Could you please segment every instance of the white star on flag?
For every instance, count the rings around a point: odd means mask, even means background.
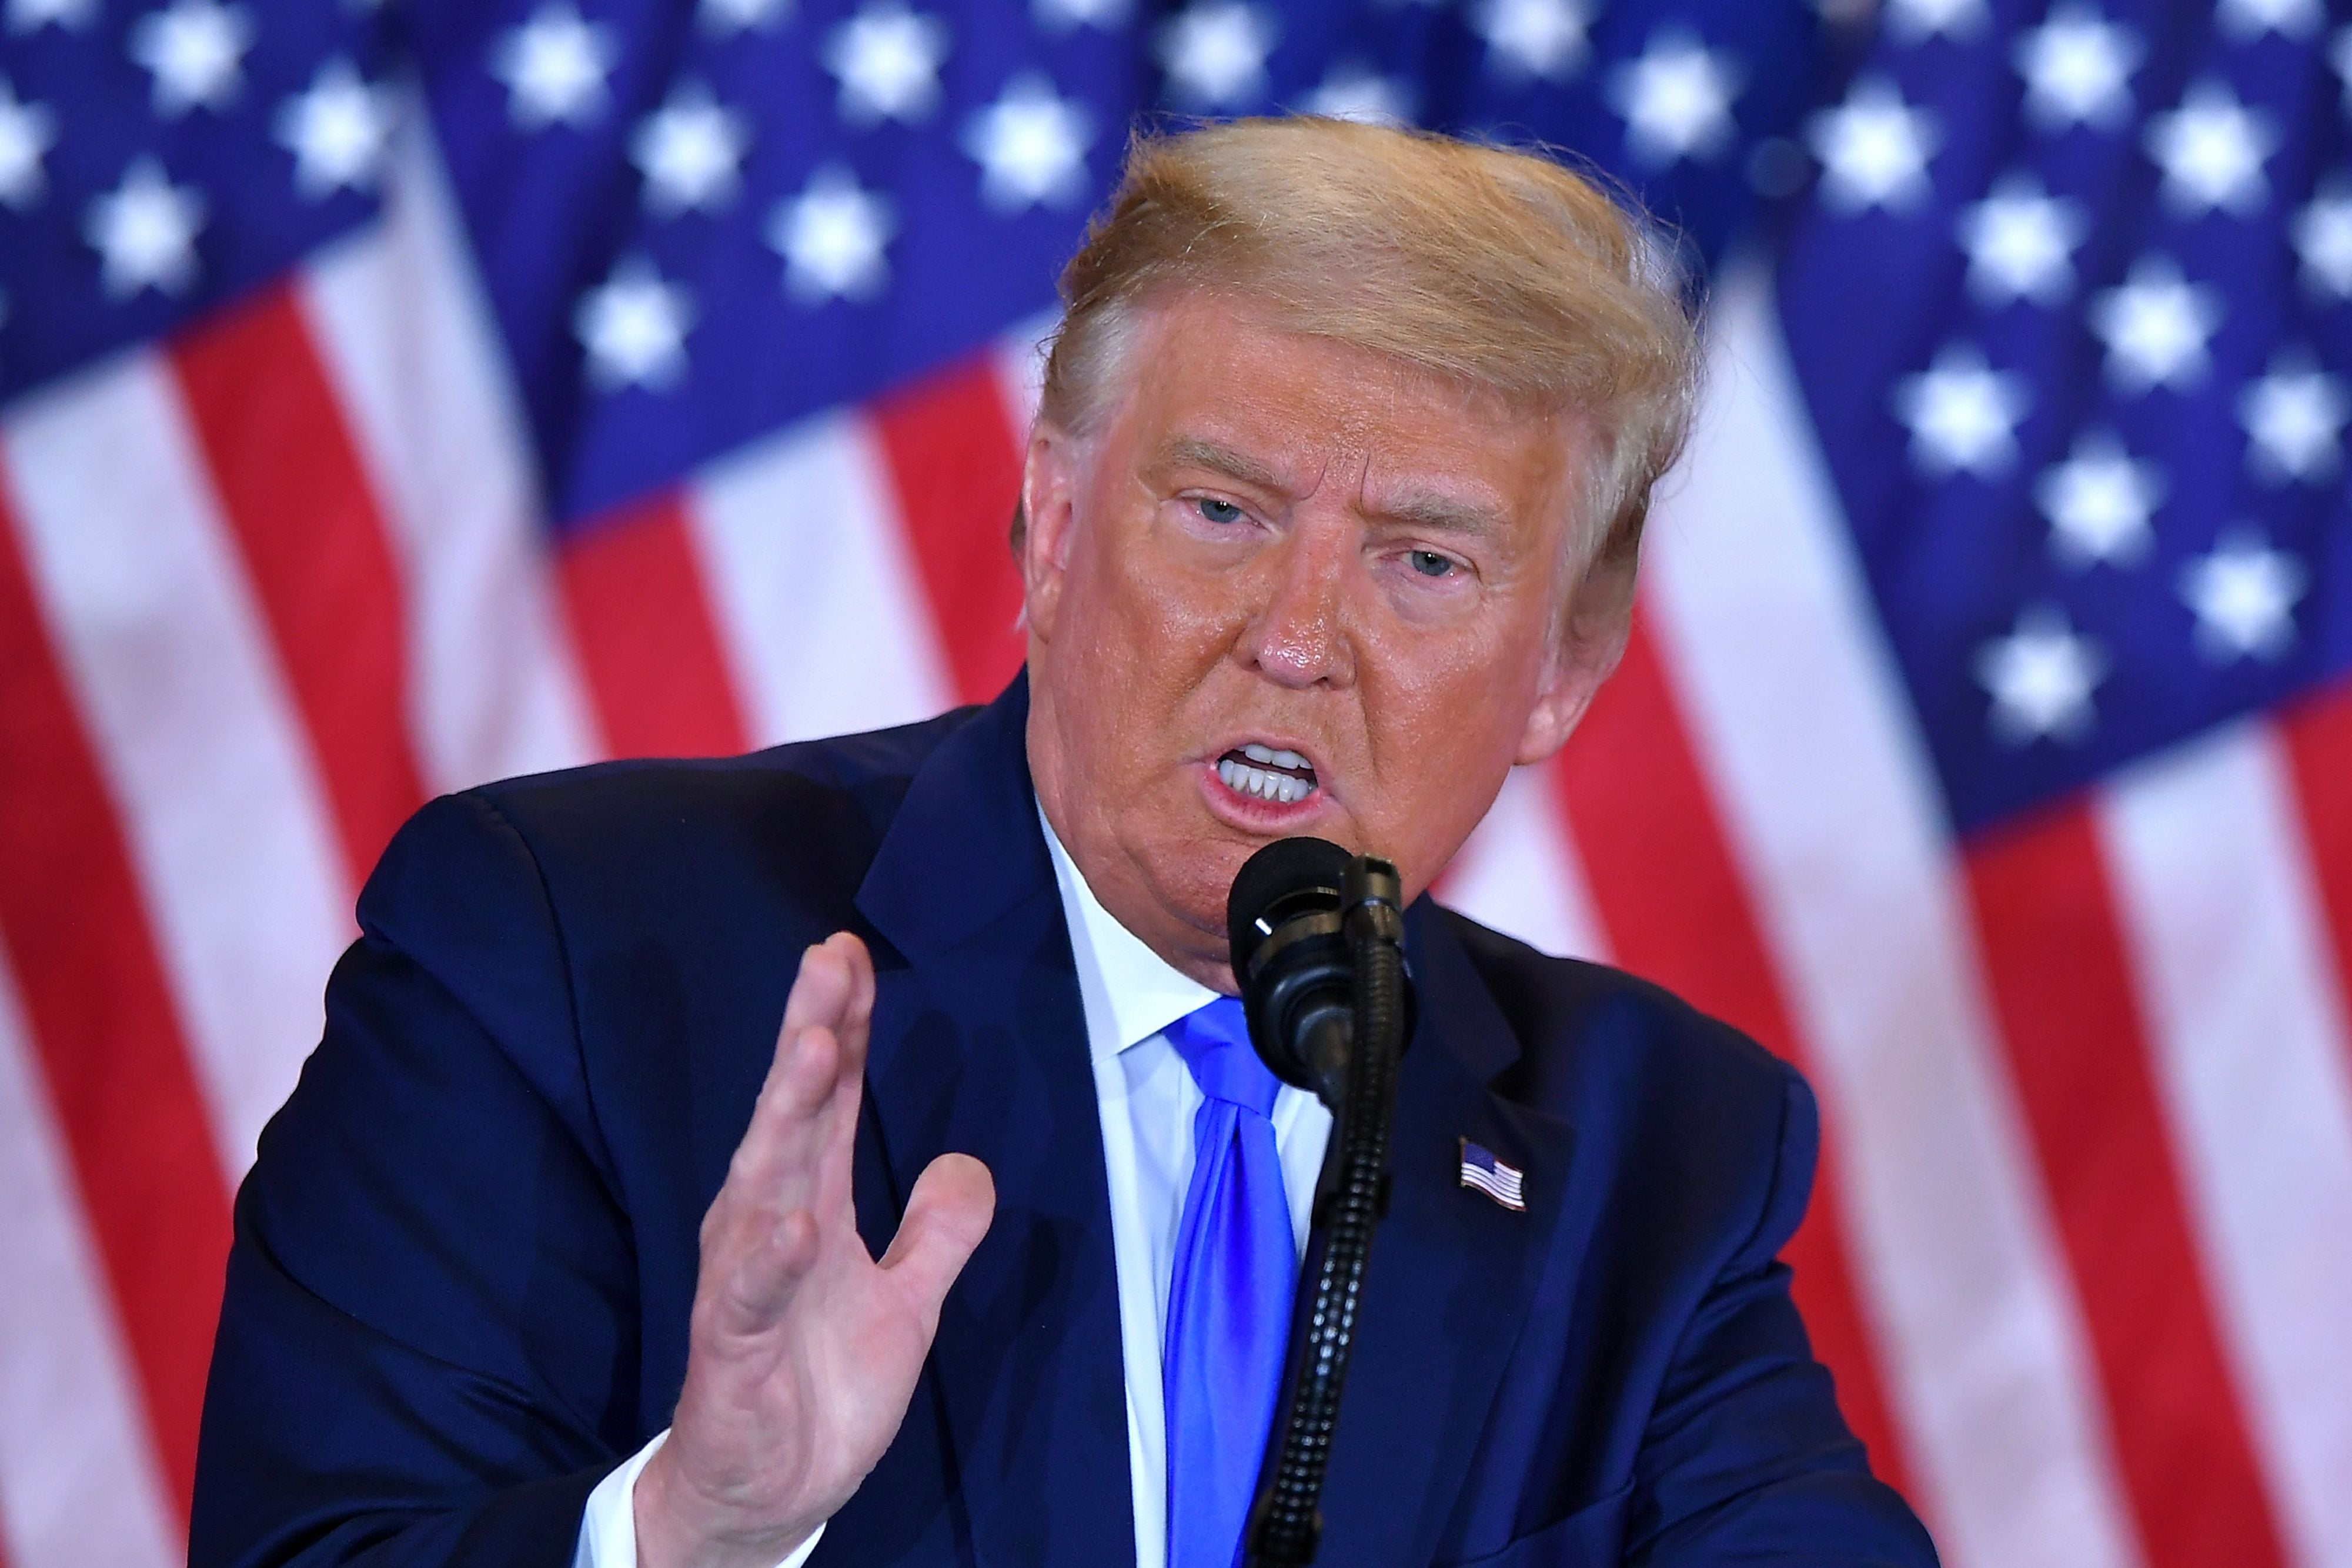
[[[1158,40],[1158,56],[1175,99],[1198,109],[1236,109],[1262,96],[1266,89],[1266,61],[1277,40],[1278,31],[1266,13],[1240,0],[1199,0],[1162,26]]]
[[[1067,205],[1083,198],[1087,185],[1085,155],[1094,138],[1091,121],[1081,103],[1059,97],[1050,80],[1034,70],[1013,78],[996,101],[973,114],[963,128],[960,145],[982,169],[982,198],[1002,214],[1016,213],[1036,205]]]
[[[619,59],[619,45],[610,26],[586,23],[568,0],[548,0],[525,22],[505,34],[493,48],[489,65],[490,73],[509,90],[509,116],[521,130],[535,131],[561,123],[581,130],[595,122],[608,100],[607,77]]]
[[[2127,82],[2146,57],[2146,47],[2132,30],[2105,19],[2095,6],[2078,0],[2062,0],[2041,26],[2021,32],[2012,50],[2012,63],[2027,83],[2025,111],[2043,130],[2055,131],[2081,125],[2105,130],[2116,128],[2130,120],[2134,107]]]
[[[2176,211],[2191,217],[2221,209],[2242,217],[2257,213],[2269,194],[2263,164],[2282,142],[2279,131],[2268,112],[2242,105],[2226,85],[2201,81],[2189,89],[2177,111],[2149,117],[2147,147],[2165,173],[2160,193]]]
[[[2221,29],[2237,40],[2249,41],[2273,32],[2289,39],[2305,38],[2316,31],[2326,18],[2322,0],[2221,0],[2217,15]]]
[[[148,288],[169,294],[184,292],[195,279],[198,266],[193,245],[205,222],[205,202],[194,187],[173,186],[159,160],[148,155],[131,162],[116,190],[92,198],[87,210],[84,232],[87,241],[100,255],[102,288],[110,298],[123,301]]]
[[[2164,201],[2192,220],[2219,209],[2242,218],[2259,212],[2271,189],[2262,164],[2279,149],[2279,126],[2262,108],[2247,108],[2221,82],[2196,82],[2171,114],[2147,117],[2147,154],[2164,168]]]
[[[772,31],[792,13],[792,0],[700,0],[697,12],[698,21],[707,31],[722,36],[750,31]]]
[[[1839,106],[1817,112],[1807,126],[1807,141],[1824,166],[1820,193],[1834,211],[1853,214],[1876,206],[1895,213],[1919,207],[1933,193],[1926,169],[1943,139],[1932,112],[1908,105],[1889,78],[1873,75],[1857,81]]]
[[[2245,386],[2239,400],[2239,420],[2250,437],[2249,462],[2258,476],[2271,483],[2322,481],[2335,475],[2341,463],[2340,434],[2352,413],[2352,402],[2342,379],[2320,370],[2305,355],[2291,351],[2275,360],[2264,375]]]
[[[21,212],[36,204],[46,190],[47,179],[43,160],[57,140],[56,116],[42,104],[19,101],[10,82],[0,77],[0,204]]]
[[[2159,386],[2184,392],[2201,382],[2210,369],[2209,341],[2223,319],[2225,309],[2220,291],[2210,286],[2188,282],[2169,257],[2149,256],[2136,262],[2121,286],[2093,298],[2085,314],[2089,324],[2106,348],[2105,374],[2110,382],[2126,394],[2138,395]]]
[[[670,216],[688,211],[716,212],[731,203],[740,187],[740,166],[751,137],[744,116],[718,103],[707,85],[688,82],[675,89],[661,109],[639,122],[629,143],[631,161],[643,177],[645,206],[656,216]]]
[[[618,262],[606,282],[583,294],[572,320],[576,338],[586,350],[589,379],[608,393],[634,386],[657,391],[671,389],[682,381],[688,367],[683,340],[694,319],[694,310],[684,287],[665,281],[648,261],[634,256]]]
[[[2321,190],[2294,217],[2290,227],[2291,237],[2302,265],[2302,279],[2311,290],[2342,298],[2352,298],[2352,181],[2336,180]]]
[[[896,0],[877,0],[832,29],[824,44],[822,61],[839,84],[838,107],[843,119],[855,125],[869,125],[891,120],[912,125],[929,117],[940,101],[939,70],[950,51],[948,26],[936,16],[916,13]]]
[[[887,245],[898,228],[891,204],[885,195],[862,190],[845,166],[831,164],[816,170],[800,195],[780,202],[771,214],[765,231],[766,243],[786,260],[786,289],[803,303],[814,305],[835,298],[866,298],[877,294],[887,280]]]
[[[1927,371],[1904,378],[1895,384],[1892,399],[1895,413],[1911,430],[1911,454],[1916,465],[1934,476],[1962,471],[1990,480],[2009,470],[2017,457],[2015,429],[2032,405],[2029,386],[2023,375],[1990,370],[1979,350],[1965,345],[1950,345],[1940,350]]]
[[[2109,670],[2107,658],[2095,642],[2074,632],[2062,612],[2051,607],[2034,607],[2021,613],[2011,634],[1993,639],[1979,648],[1974,673],[1992,699],[1989,723],[1997,738],[2020,747],[2045,737],[2069,742],[2087,735],[2096,722],[2092,695]]]
[[[2014,172],[1997,181],[1985,199],[1962,210],[1958,222],[1958,235],[1969,257],[1968,284],[1975,298],[1992,308],[2023,298],[2047,307],[2059,303],[2074,286],[2072,253],[2089,234],[2089,221],[2076,202],[2049,195],[2037,176]]]
[[[1050,32],[1064,33],[1084,26],[1108,30],[1126,23],[1131,9],[1131,0],[1034,0],[1032,10],[1035,24]]]
[[[1410,123],[1414,116],[1415,99],[1410,84],[1381,75],[1358,61],[1335,65],[1304,106],[1307,113],[1374,124],[1397,125]]]
[[[1654,167],[1664,167],[1685,158],[1711,159],[1729,146],[1738,131],[1729,108],[1740,87],[1740,74],[1730,54],[1710,50],[1689,30],[1667,26],[1653,34],[1640,57],[1622,64],[1610,74],[1604,96],[1626,124],[1627,148],[1638,161]]]
[[[1916,43],[1938,35],[1957,41],[1976,36],[1990,19],[1984,0],[1887,0],[1886,20],[1890,34],[1902,42]]]
[[[9,0],[7,11],[9,31],[17,34],[30,34],[53,24],[66,30],[79,30],[96,16],[100,0]]]
[[[2258,531],[2241,528],[2221,538],[2211,553],[2190,561],[2182,568],[2178,585],[2181,598],[2197,618],[2196,637],[2200,651],[2216,663],[2228,664],[2250,656],[2272,661],[2290,651],[2296,638],[2293,612],[2308,587],[2308,573],[2295,558],[2271,547]]]
[[[365,83],[348,60],[336,59],[320,68],[310,89],[282,102],[273,122],[276,138],[295,158],[295,186],[306,198],[320,199],[344,189],[373,189],[397,115],[391,93]]]
[[[1556,81],[1568,79],[1582,68],[1587,56],[1591,13],[1577,0],[1479,0],[1469,12],[1468,25],[1486,42],[1489,66],[1507,78]]]
[[[2166,494],[2166,485],[2155,464],[2133,458],[2111,433],[2095,432],[2077,438],[2066,459],[2045,469],[2036,482],[2033,494],[2037,506],[2052,527],[2052,551],[2067,566],[2082,569],[2103,563],[2128,567],[2146,558],[2155,540],[2149,519]]]
[[[253,22],[242,7],[222,5],[215,0],[175,0],[167,8],[144,16],[131,28],[126,41],[129,57],[152,74],[153,111],[163,118],[175,118],[197,106],[218,111],[232,104],[242,89],[242,59],[256,38]]]

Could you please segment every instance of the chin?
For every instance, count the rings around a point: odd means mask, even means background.
[[[1159,903],[1193,931],[1214,941],[1221,953],[1226,931],[1226,906],[1233,879],[1258,845],[1213,825],[1208,831],[1163,842],[1149,859],[1150,872]]]

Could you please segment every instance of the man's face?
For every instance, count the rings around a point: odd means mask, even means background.
[[[1111,915],[1182,971],[1227,991],[1224,901],[1240,864],[1271,839],[1307,833],[1393,860],[1412,897],[1426,888],[1484,815],[1512,764],[1547,757],[1566,738],[1601,671],[1559,656],[1557,630],[1577,565],[1569,538],[1583,443],[1557,419],[1528,417],[1396,360],[1253,322],[1247,307],[1216,296],[1183,293],[1146,311],[1129,340],[1122,401],[1085,440],[1041,427],[1027,455],[1024,559],[1033,700],[1028,751],[1046,816]]]

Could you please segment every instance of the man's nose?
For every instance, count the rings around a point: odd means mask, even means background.
[[[1355,650],[1347,612],[1346,575],[1354,556],[1342,530],[1307,524],[1294,528],[1268,560],[1265,603],[1245,632],[1244,653],[1262,673],[1284,686],[1347,685],[1355,678]]]

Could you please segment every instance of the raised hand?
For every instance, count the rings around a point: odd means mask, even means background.
[[[725,1182],[703,1220],[687,1375],[667,1441],[641,1472],[634,1497],[638,1560],[645,1568],[773,1568],[852,1495],[896,1434],[935,1331],[942,1298],[989,1227],[995,1197],[987,1168],[965,1155],[941,1155],[917,1181],[898,1234],[877,1265],[856,1229],[851,1186],[852,1159],[875,988],[872,960],[857,937],[842,932],[805,952],[786,1007],[774,1060]]]

